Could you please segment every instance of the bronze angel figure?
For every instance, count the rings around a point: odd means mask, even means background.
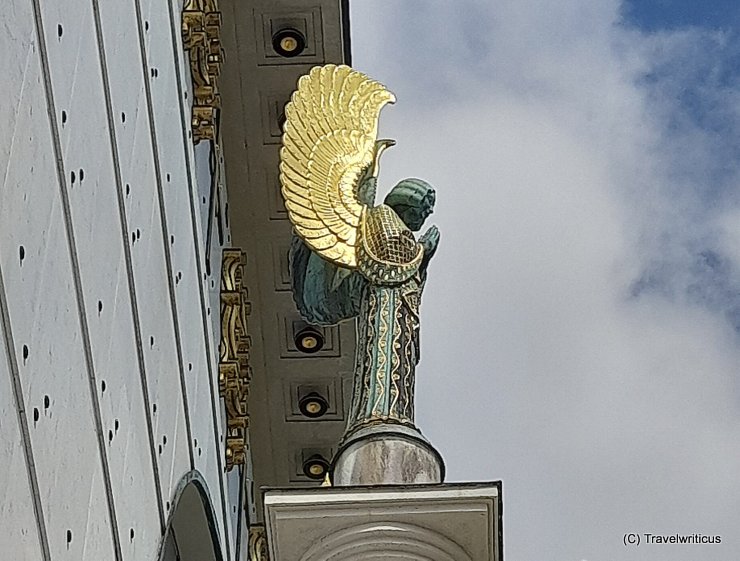
[[[421,179],[405,179],[393,188],[380,206],[375,203],[379,159],[384,150],[396,142],[377,138],[379,113],[384,106],[395,101],[394,95],[378,82],[346,66],[327,65],[314,68],[300,79],[286,110],[280,166],[281,191],[295,232],[290,256],[294,297],[298,308],[308,322],[324,326],[357,317],[357,344],[353,400],[345,440],[353,433],[373,423],[396,423],[413,428],[413,397],[415,369],[419,359],[419,305],[428,265],[439,243],[439,232],[434,225],[417,241],[414,236],[434,209],[435,191]]]

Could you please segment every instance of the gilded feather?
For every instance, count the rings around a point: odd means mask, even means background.
[[[326,65],[314,68],[299,80],[298,86],[285,110],[286,120],[281,151],[280,174],[281,188],[289,217],[299,237],[314,251],[326,259],[342,267],[354,268],[358,266],[357,248],[361,223],[367,206],[358,200],[358,187],[374,160],[380,110],[387,104],[395,101],[394,95],[378,82],[346,66]]]

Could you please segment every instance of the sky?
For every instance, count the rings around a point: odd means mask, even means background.
[[[417,373],[417,422],[446,459],[448,481],[503,480],[505,561],[732,561],[740,558],[740,3],[733,1],[500,0],[494,1],[373,0],[351,2],[353,66],[386,84],[399,99],[381,115],[381,135],[399,141],[382,159],[380,182],[384,190],[408,175],[424,178],[438,190],[434,220],[443,234],[422,301],[422,360]],[[626,533],[721,535],[721,545],[622,545]]]

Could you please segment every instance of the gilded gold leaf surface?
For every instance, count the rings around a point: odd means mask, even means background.
[[[216,141],[218,137],[218,115],[221,105],[218,83],[223,56],[220,38],[221,15],[215,0],[186,0],[182,13],[181,28],[184,48],[188,51],[193,94],[191,122],[194,143],[204,140]]]
[[[236,465],[244,464],[246,457],[246,441],[249,415],[248,408],[249,384],[251,377],[251,368],[249,364],[249,352],[251,340],[248,334],[246,317],[248,313],[247,290],[243,283],[244,267],[246,263],[246,255],[239,249],[224,249],[222,257],[221,284],[221,338],[219,348],[219,388],[226,412],[226,467],[229,471]]]
[[[280,182],[289,217],[297,233],[309,247],[323,257],[339,265],[352,268],[357,266],[358,232],[365,207],[359,200],[357,191],[361,180],[374,161],[379,112],[384,105],[395,101],[394,95],[378,82],[346,66],[327,65],[314,68],[299,80],[298,87],[287,106],[280,166]]]

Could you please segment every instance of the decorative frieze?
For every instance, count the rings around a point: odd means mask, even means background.
[[[249,384],[251,377],[251,368],[249,364],[249,352],[252,338],[248,335],[246,318],[250,311],[247,290],[243,283],[244,267],[246,263],[246,255],[241,249],[224,249],[222,260],[222,275],[220,300],[221,338],[219,349],[219,380],[220,394],[224,400],[227,422],[226,447],[226,467],[229,471],[236,465],[244,464],[246,457],[246,438],[249,418],[248,407]]]
[[[217,128],[221,101],[218,86],[218,80],[223,60],[223,52],[220,39],[221,16],[216,0],[187,0],[182,15],[182,32],[184,48],[189,51],[189,56],[193,90],[192,111],[192,125],[193,139],[196,144],[202,140],[216,140],[218,136]]]

